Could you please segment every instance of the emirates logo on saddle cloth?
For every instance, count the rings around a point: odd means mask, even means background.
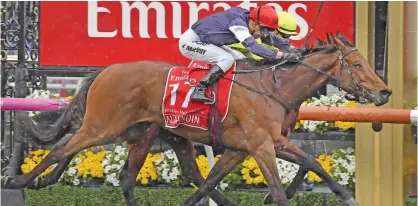
[[[212,65],[196,61],[192,61],[188,67],[175,67],[171,68],[168,74],[163,101],[162,109],[166,127],[171,128],[176,128],[181,124],[206,130],[208,129],[208,117],[210,109],[210,105],[190,100],[190,96],[194,90],[194,86],[198,84],[201,78],[208,72]],[[218,92],[216,100],[218,109],[219,110],[223,122],[226,117],[228,110],[231,91],[233,82],[222,78],[220,78],[218,82]],[[229,79],[234,79],[235,75],[231,73],[235,70],[236,64],[236,62],[223,76]],[[213,94],[210,87],[206,91],[207,96],[213,99]]]

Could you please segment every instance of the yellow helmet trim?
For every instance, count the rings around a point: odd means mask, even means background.
[[[296,31],[297,27],[296,18],[295,20],[294,16],[289,13],[285,11],[283,11],[277,13],[279,20],[279,26],[278,30],[283,33],[285,34],[296,35],[299,33]]]

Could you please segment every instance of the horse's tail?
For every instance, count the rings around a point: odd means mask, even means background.
[[[96,78],[103,70],[101,70],[87,77],[83,82],[80,89],[66,109],[63,109],[45,112],[42,113],[35,118],[35,120],[43,120],[44,122],[40,122],[36,124],[27,114],[26,112],[16,112],[16,117],[17,123],[23,134],[25,136],[33,140],[38,143],[43,144],[54,144],[57,142],[68,133],[69,133],[72,128],[81,126],[84,116],[86,107],[86,103],[88,91],[90,87]],[[45,120],[49,118],[55,119],[58,118],[55,124],[45,124]]]

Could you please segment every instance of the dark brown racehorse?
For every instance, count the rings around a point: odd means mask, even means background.
[[[236,76],[236,80],[246,87],[234,84],[231,95],[230,112],[223,125],[224,146],[228,149],[212,170],[207,181],[186,203],[193,205],[215,187],[214,183],[218,182],[248,155],[254,156],[272,193],[272,198],[275,203],[282,205],[288,204],[284,191],[280,183],[275,160],[275,149],[283,156],[311,169],[315,161],[289,142],[287,137],[295,122],[299,106],[320,87],[330,81],[348,92],[373,102],[377,105],[382,105],[387,102],[391,92],[387,87],[374,73],[365,59],[348,41],[345,37],[338,33],[336,38],[332,37],[332,46],[323,49],[305,56],[304,61],[291,70],[281,71],[267,70],[261,74],[257,73]],[[27,185],[49,166],[64,158],[72,157],[76,153],[89,147],[112,143],[120,140],[128,141],[134,147],[147,141],[151,135],[138,133],[144,138],[139,139],[122,138],[135,131],[136,125],[145,122],[151,122],[160,125],[165,124],[161,112],[161,101],[164,91],[165,78],[171,65],[165,63],[147,62],[130,63],[113,65],[89,80],[93,83],[87,85],[88,89],[82,91],[88,91],[84,119],[80,129],[67,141],[62,141],[31,173],[14,178],[7,177],[2,179],[2,186],[6,188],[21,188]],[[182,126],[176,129],[169,129],[170,132],[196,142],[208,143],[206,131],[188,127]],[[137,166],[138,162],[129,161],[126,167],[127,171],[138,172]],[[83,109],[69,106],[69,117]],[[246,70],[250,69],[247,64],[239,64],[238,68]],[[342,198],[346,201],[354,200],[350,194]],[[278,84],[273,81],[272,75],[279,75]],[[268,68],[263,66],[259,68]]]

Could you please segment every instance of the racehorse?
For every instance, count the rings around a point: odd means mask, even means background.
[[[210,184],[219,181],[249,154],[255,158],[272,193],[272,198],[275,203],[282,205],[288,205],[278,174],[275,159],[275,149],[284,156],[292,159],[310,169],[316,164],[314,160],[289,142],[287,137],[296,119],[298,109],[302,102],[328,81],[348,92],[375,103],[375,105],[382,105],[386,103],[391,93],[390,89],[376,76],[365,59],[349,42],[342,34],[337,33],[337,38],[331,37],[332,46],[326,47],[320,50],[309,54],[293,68],[285,71],[269,70],[259,74],[252,73],[244,75],[237,75],[231,93],[230,112],[223,124],[223,133],[226,152],[216,164],[206,182],[186,203],[193,205],[216,185]],[[163,95],[165,78],[172,64],[145,61],[141,62],[112,65],[91,79],[88,90],[84,120],[81,127],[68,142],[64,141],[57,147],[30,173],[14,178],[2,178],[2,186],[6,188],[22,188],[28,184],[50,165],[55,163],[62,158],[72,157],[75,153],[89,147],[112,143],[120,139],[130,142],[135,146],[148,143],[150,138],[143,138],[139,140],[125,139],[121,138],[121,133],[130,133],[130,128],[134,128],[136,124],[144,122],[152,122],[162,126],[164,122],[161,112],[160,102]],[[208,144],[206,137],[207,132],[194,128],[182,126],[174,129],[166,129],[173,133],[191,140]],[[245,63],[238,63],[239,70],[249,70],[254,65]],[[130,161],[126,168],[131,171],[138,171],[134,163]],[[278,84],[272,79],[279,72]],[[353,198],[349,195],[342,198],[347,202]],[[260,66],[259,70],[269,68],[269,66]],[[121,85],[114,85],[118,82],[125,82]],[[73,108],[75,112],[81,108]],[[252,91],[266,91],[257,93]]]

